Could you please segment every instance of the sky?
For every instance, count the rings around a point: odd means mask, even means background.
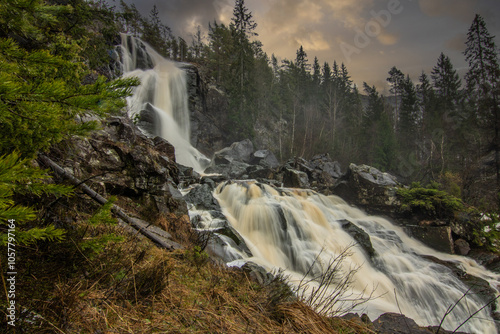
[[[462,77],[467,71],[467,64],[463,56],[467,32],[476,14],[480,14],[485,20],[490,34],[496,36],[495,43],[500,47],[500,0],[494,0],[246,0],[245,4],[252,14],[257,26],[256,31],[265,51],[269,56],[273,54],[279,59],[295,60],[297,50],[302,45],[311,64],[316,56],[322,65],[325,61],[332,65],[334,60],[345,64],[354,82],[360,87],[364,81],[375,86],[386,95],[389,87],[386,81],[390,68],[395,66],[416,81],[423,70],[429,75],[441,52],[450,57],[455,68]],[[128,3],[134,3],[142,15],[147,15],[156,3],[162,22],[170,27],[176,36],[182,36],[189,44],[199,25],[206,37],[209,22],[230,23],[235,0],[124,0]]]

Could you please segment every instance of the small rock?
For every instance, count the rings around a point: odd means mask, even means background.
[[[462,239],[459,239],[454,242],[455,247],[455,253],[459,255],[465,256],[468,255],[471,249],[469,243],[466,241]]]

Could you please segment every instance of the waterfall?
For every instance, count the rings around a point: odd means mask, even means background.
[[[434,261],[426,260],[427,255],[443,261],[452,262],[468,273],[486,280],[495,288],[500,285],[500,276],[486,270],[471,259],[436,252],[406,235],[401,228],[380,217],[368,216],[360,210],[350,206],[337,196],[324,196],[309,190],[287,189],[278,189],[251,181],[220,184],[214,193],[227,219],[242,236],[254,256],[250,257],[240,253],[243,260],[255,262],[270,271],[281,269],[289,278],[292,284],[297,284],[307,275],[317,277],[332,258],[338,258],[344,251],[345,259],[336,265],[340,276],[352,273],[352,284],[344,295],[339,296],[335,306],[341,310],[353,299],[365,298],[372,293],[372,298],[365,303],[354,308],[356,312],[365,312],[373,319],[386,312],[402,313],[413,319],[421,326],[438,325],[449,307],[453,305],[466,293],[466,296],[445,319],[442,327],[453,331],[474,312],[486,304],[476,296],[467,292],[468,288],[452,274],[450,269]],[[458,330],[474,333],[496,333],[495,323],[485,308]],[[348,220],[369,235],[375,253],[372,257],[341,227]],[[329,289],[335,289],[334,283]]]
[[[201,172],[205,169],[204,162],[209,160],[190,144],[190,121],[189,114],[186,72],[177,67],[177,63],[165,59],[145,43],[134,37],[122,34],[121,39],[122,70],[125,77],[135,76],[140,79],[141,85],[135,88],[132,96],[127,99],[128,105],[128,116],[140,125],[146,118],[149,126],[148,130],[151,134],[161,136],[172,144],[175,148],[176,162],[191,167],[197,172]]]
[[[331,263],[331,259],[342,259],[334,264],[338,274],[327,288],[333,293],[337,293],[336,286],[343,283],[343,278],[350,277],[349,289],[337,295],[335,304],[328,308],[333,313],[347,311],[352,306],[354,312],[366,313],[373,319],[386,312],[402,313],[413,319],[421,326],[438,325],[449,308],[457,303],[453,310],[444,320],[443,327],[449,330],[454,330],[473,313],[482,308],[486,302],[468,291],[468,287],[453,275],[450,269],[438,262],[452,263],[468,274],[484,279],[496,290],[500,285],[500,276],[488,271],[470,259],[436,252],[406,235],[402,229],[382,218],[367,215],[335,196],[324,196],[309,190],[276,188],[250,181],[220,184],[214,193],[228,221],[242,236],[251,252],[251,256],[232,247],[230,239],[226,248],[231,258],[239,259],[228,265],[237,265],[241,260],[255,262],[270,271],[283,270],[291,283],[299,287],[304,280],[309,281],[307,289],[297,290],[305,296],[318,287],[318,278]],[[148,132],[163,137],[175,146],[176,161],[202,173],[207,158],[191,146],[186,74],[175,63],[163,58],[144,42],[130,36],[122,35],[122,64],[124,76],[135,76],[141,80],[141,85],[135,88],[133,95],[128,100],[128,116],[148,128]],[[474,333],[496,333],[496,326],[488,310],[483,309],[458,330]],[[353,224],[369,236],[374,251],[372,255],[342,227],[347,222]],[[322,299],[313,305],[320,309],[329,302]],[[203,219],[210,219],[210,214],[202,214]],[[356,301],[367,301],[357,306]],[[433,257],[439,261],[432,261],[428,258]],[[211,229],[209,221],[205,228]]]

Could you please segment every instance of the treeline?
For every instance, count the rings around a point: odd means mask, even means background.
[[[315,56],[311,62],[302,46],[297,51],[295,59],[278,60],[274,55],[269,56],[264,52],[255,32],[257,25],[243,0],[236,0],[231,21],[228,25],[215,21],[208,23],[208,35],[204,37],[199,26],[189,42],[174,35],[168,25],[162,22],[158,9],[154,6],[147,17],[142,16],[135,6],[121,1],[118,7],[110,7],[103,1],[53,1],[47,3],[57,5],[57,24],[44,28],[55,33],[39,34],[39,38],[26,38],[20,33],[12,34],[18,24],[20,32],[25,21],[9,19],[0,34],[13,38],[26,49],[57,46],[63,35],[73,48],[66,46],[60,50],[71,50],[88,68],[100,73],[106,73],[109,62],[109,51],[118,43],[117,36],[120,31],[140,37],[163,55],[174,60],[194,62],[226,94],[228,102],[227,122],[219,125],[227,132],[228,140],[255,139],[254,129],[264,124],[273,124],[276,145],[271,148],[282,161],[294,156],[310,157],[319,153],[328,153],[345,167],[350,163],[365,163],[399,175],[409,181],[438,181],[449,191],[476,205],[483,199],[488,203],[497,203],[500,186],[500,160],[499,79],[498,50],[481,17],[477,15],[469,30],[464,55],[469,64],[469,70],[463,84],[446,54],[440,55],[431,73],[422,73],[417,82],[395,67],[388,69],[387,80],[391,87],[390,96],[382,96],[375,87],[365,83],[360,88],[353,84],[346,66],[333,60],[320,64]]]
[[[230,25],[212,21],[208,27],[208,36],[202,36],[199,28],[189,45],[181,39],[172,37],[170,29],[158,23],[158,11],[154,7],[148,20],[142,20],[142,38],[172,59],[191,61],[200,65],[227,94],[229,102],[228,123],[225,127],[228,137],[234,140],[253,138],[255,125],[273,121],[276,125],[276,146],[272,148],[282,161],[293,156],[310,157],[319,153],[328,153],[345,166],[350,162],[370,164],[383,170],[395,173],[409,181],[438,181],[450,192],[472,203],[498,203],[500,186],[500,150],[499,79],[498,50],[481,16],[476,16],[469,30],[464,56],[469,64],[469,70],[463,83],[449,58],[442,52],[430,74],[422,72],[417,83],[396,67],[388,69],[387,81],[391,86],[390,96],[384,97],[374,87],[366,83],[360,88],[353,84],[346,66],[335,61],[321,64],[315,56],[311,62],[302,46],[298,49],[294,60],[279,60],[273,55],[269,57],[263,50],[255,30],[257,25],[243,0],[236,0]],[[162,39],[150,39],[147,31],[152,26],[164,35]],[[122,4],[125,12],[137,13],[136,9]],[[130,21],[124,21],[127,27],[135,27]]]

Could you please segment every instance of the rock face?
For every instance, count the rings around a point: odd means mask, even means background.
[[[191,144],[201,152],[208,156],[212,156],[215,151],[219,150],[228,145],[226,133],[224,129],[227,122],[228,106],[228,99],[225,93],[218,89],[215,85],[211,85],[205,75],[201,73],[198,67],[192,64],[184,63],[180,67],[186,72],[188,87],[188,100],[190,113],[191,127]]]
[[[113,195],[118,196],[131,208],[142,216],[154,219],[161,215],[180,217],[187,215],[187,207],[177,187],[179,181],[173,146],[161,138],[149,138],[136,128],[127,117],[113,117],[103,122],[103,130],[94,133],[90,138],[73,140],[71,145],[61,145],[50,153],[50,157],[65,169],[81,180],[88,180],[86,183],[103,196]]]

